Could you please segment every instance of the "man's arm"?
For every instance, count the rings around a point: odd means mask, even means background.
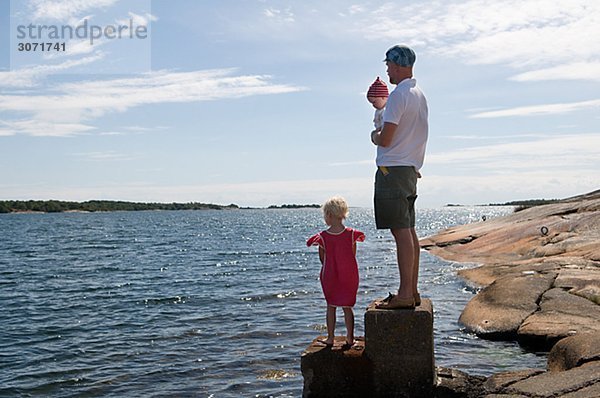
[[[375,130],[371,134],[371,139],[374,144],[378,146],[387,147],[391,144],[394,135],[397,128],[397,125],[389,122],[385,122],[382,130],[380,131]]]

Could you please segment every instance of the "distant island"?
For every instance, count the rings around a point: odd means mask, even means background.
[[[561,199],[534,199],[530,200],[521,200],[502,203],[492,204],[487,205],[489,206],[518,206],[531,207],[561,202]]]
[[[0,202],[0,213],[50,213],[73,212],[100,212],[123,211],[178,210],[210,210],[257,209],[248,207],[243,208],[235,204],[223,205],[193,202],[185,203],[150,203],[121,201],[99,200],[92,200],[83,202],[50,200],[5,200]],[[321,206],[317,204],[285,204],[281,205],[271,205],[267,209],[291,209],[314,208],[320,208]]]
[[[301,205],[297,204],[285,204],[280,206],[274,205],[272,205],[267,208],[272,209],[291,209],[310,208],[320,208],[321,206],[322,205],[314,204],[305,204]]]
[[[517,212],[534,207],[539,206],[559,203],[562,201],[559,199],[534,199],[532,200],[524,200],[508,202],[501,204],[491,204],[488,206],[513,206],[515,207],[514,211]]]
[[[516,211],[532,207],[537,206],[556,203],[561,202],[561,199],[532,199],[530,200],[520,200],[508,202],[500,203],[493,203],[482,205],[477,206],[513,206],[517,207]],[[462,207],[465,205],[449,203],[444,206],[447,207]]]
[[[94,200],[82,202],[78,202],[51,200],[28,200],[26,201],[0,201],[0,213],[39,212],[49,213],[72,212],[98,212],[121,211],[172,210],[218,210],[239,209],[239,205],[233,204],[224,206],[220,205],[193,202],[187,203],[144,203],[120,201]]]

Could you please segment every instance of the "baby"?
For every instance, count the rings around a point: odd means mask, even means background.
[[[383,128],[383,116],[384,110],[389,94],[388,89],[386,84],[378,77],[375,81],[369,88],[367,92],[367,99],[373,106],[376,110],[374,116],[374,121],[373,119],[375,130],[373,131],[381,131]]]

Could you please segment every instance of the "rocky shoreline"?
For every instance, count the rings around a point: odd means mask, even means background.
[[[448,229],[421,241],[421,246],[435,255],[451,261],[475,263],[480,266],[458,272],[462,277],[481,287],[481,291],[468,303],[460,317],[460,321],[470,331],[483,338],[496,339],[517,339],[521,344],[549,351],[547,370],[517,370],[494,375],[486,379],[447,369],[438,369],[438,386],[435,394],[440,397],[600,397],[600,190],[552,204],[533,207],[506,216]]]

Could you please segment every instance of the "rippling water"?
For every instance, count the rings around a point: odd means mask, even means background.
[[[301,397],[300,355],[314,337],[325,332],[325,306],[318,279],[320,265],[315,249],[304,246],[307,237],[325,228],[319,209],[265,210],[35,214],[0,214],[0,328],[0,396],[172,396],[225,397],[252,396]],[[474,374],[490,374],[501,370],[545,366],[545,357],[524,352],[517,344],[485,341],[462,331],[456,319],[475,291],[456,276],[456,271],[468,265],[445,262],[422,251],[420,284],[421,294],[434,300],[436,365],[456,367]],[[358,255],[361,279],[356,309],[356,335],[363,335],[363,310],[375,298],[395,289],[398,278],[393,241],[389,232],[375,230],[371,209],[352,209],[347,224],[367,233],[367,241],[359,244]],[[465,207],[419,211],[418,236],[430,235],[443,228],[510,212],[509,208]],[[339,316],[338,334],[345,332]]]

